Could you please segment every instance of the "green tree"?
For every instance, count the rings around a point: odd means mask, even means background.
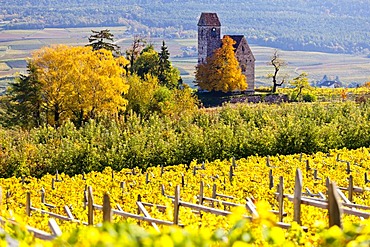
[[[302,72],[299,76],[295,77],[292,81],[291,79],[290,83],[293,87],[294,85],[294,95],[292,99],[293,101],[297,101],[301,95],[303,89],[306,88],[306,89],[310,87],[309,82],[307,76],[309,75],[305,72]]]
[[[7,93],[8,97],[8,102],[6,112],[11,124],[17,123],[24,127],[36,127],[40,125],[42,120],[41,119],[42,98],[41,93],[41,85],[38,79],[36,67],[32,63],[28,63],[27,67],[28,75],[21,74],[14,83],[10,83]]]
[[[157,77],[158,75],[159,58],[158,54],[154,49],[153,45],[147,45],[142,51],[139,56],[134,63],[132,73],[136,74],[142,78],[143,79],[148,75]]]
[[[158,77],[160,84],[165,86],[171,89],[177,87],[180,79],[180,75],[178,70],[177,69],[172,67],[171,63],[169,60],[170,54],[168,50],[168,48],[165,43],[165,41],[162,42],[161,50],[159,54],[158,75]]]
[[[114,35],[107,29],[103,29],[105,30],[97,31],[91,30],[93,34],[88,38],[89,42],[90,43],[85,46],[90,46],[95,50],[105,49],[110,51],[115,55],[120,55],[120,47],[112,42],[114,42],[114,38],[113,40]]]
[[[234,53],[234,47],[235,41],[230,38],[229,36],[225,36],[222,40],[222,47],[218,49],[214,52],[213,56],[207,58],[206,63],[198,65],[196,69],[196,81],[198,86],[202,89],[209,91],[215,91],[230,92],[238,90],[244,90],[247,88],[247,84],[246,79],[242,72]]]

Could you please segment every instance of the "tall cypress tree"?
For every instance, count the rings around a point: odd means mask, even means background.
[[[173,68],[170,61],[169,60],[170,54],[167,47],[165,43],[165,41],[163,41],[159,55],[158,77],[158,79],[161,85],[167,86],[169,88],[175,88],[178,84],[179,78],[180,80],[179,72],[177,69]]]
[[[38,127],[41,123],[41,110],[42,104],[41,85],[37,78],[37,72],[36,68],[31,64],[33,63],[28,63],[27,67],[28,75],[21,74],[14,83],[10,83],[8,94],[10,100],[7,111],[8,112],[8,116],[12,116],[10,121],[13,123],[19,124],[25,127]]]

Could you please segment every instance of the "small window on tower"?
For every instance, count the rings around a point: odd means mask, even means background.
[[[212,37],[216,37],[217,36],[216,32],[216,28],[212,28],[211,31],[211,35]]]

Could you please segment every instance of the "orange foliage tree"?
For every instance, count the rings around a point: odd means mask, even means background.
[[[245,90],[247,87],[246,77],[242,73],[241,69],[235,55],[233,46],[236,42],[226,35],[222,40],[222,47],[218,49],[214,52],[213,56],[207,58],[206,63],[198,65],[196,69],[196,82],[199,87],[204,90],[211,91],[220,91],[224,92],[239,91]]]

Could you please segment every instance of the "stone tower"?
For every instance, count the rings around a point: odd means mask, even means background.
[[[214,50],[220,48],[222,44],[221,35],[221,24],[216,13],[202,13],[199,20],[198,25],[198,64],[205,63],[207,58],[213,55]],[[234,48],[235,55],[238,61],[241,68],[242,72],[246,77],[247,82],[248,86],[246,90],[249,93],[254,93],[255,79],[255,58],[244,35],[227,35],[235,41]]]
[[[198,23],[198,64],[206,62],[206,58],[212,55],[214,50],[215,50],[221,46],[221,24],[216,13],[202,13]]]

